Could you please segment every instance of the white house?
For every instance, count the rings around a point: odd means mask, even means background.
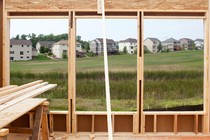
[[[204,49],[204,40],[202,39],[196,39],[194,42],[196,49],[199,50]]]
[[[32,58],[32,44],[30,40],[19,40],[11,39],[10,42],[10,59],[11,61],[18,60],[31,60]]]
[[[55,43],[52,48],[52,52],[55,56],[57,58],[63,58],[63,54],[66,54],[67,56],[68,52],[68,40],[62,40],[60,41]],[[82,47],[80,43],[78,42],[76,42],[76,51],[78,52],[82,52]]]
[[[127,51],[129,54],[134,54],[137,49],[137,39],[131,38],[127,38],[129,39],[119,41],[119,45],[118,43],[119,47],[119,51],[121,52],[125,51],[124,50],[125,47]]]
[[[52,47],[55,42],[56,41],[38,41],[36,45],[37,52],[39,55],[41,47],[43,47],[47,48],[51,51],[52,51]]]
[[[101,55],[103,52],[103,45],[104,47],[103,43],[103,39],[101,38],[97,38],[95,39],[91,41],[90,41],[89,45],[90,43],[90,51],[98,55]],[[107,45],[107,50],[108,54],[114,54],[118,53],[118,51],[115,41],[111,39],[106,39]]]
[[[158,51],[158,46],[161,45],[161,41],[159,39],[155,38],[146,38],[144,41],[144,46],[146,46],[149,51],[155,53],[159,52]]]

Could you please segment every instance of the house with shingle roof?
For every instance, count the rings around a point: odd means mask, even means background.
[[[198,39],[194,40],[195,48],[198,50],[200,50],[204,49],[204,40],[202,39]]]
[[[97,38],[95,39],[91,41],[90,41],[89,45],[90,43],[90,51],[96,54],[97,55],[102,55],[103,53],[103,46],[104,48],[103,39],[101,38]],[[106,39],[107,43],[107,52],[110,56],[110,54],[114,54],[118,53],[117,45],[116,44],[114,40],[112,39]]]
[[[61,40],[58,42],[54,43],[53,47],[52,48],[52,52],[55,56],[57,58],[62,58],[64,53],[65,54],[67,55],[68,53],[68,40]],[[79,53],[81,58],[82,53],[84,55],[82,51],[82,48],[81,43],[77,42],[76,43],[76,47],[77,57]]]
[[[119,41],[119,51],[122,52],[123,52],[125,48],[126,48],[126,49],[129,55],[130,54],[134,54],[137,49],[137,39],[133,38],[127,38],[129,39]]]
[[[158,50],[158,46],[161,45],[161,41],[159,39],[155,38],[153,38],[149,37],[145,39],[144,42],[144,46],[146,46],[146,47],[149,51],[153,53],[156,53],[160,50]]]
[[[36,44],[37,53],[39,54],[40,52],[41,47],[47,48],[51,51],[52,51],[52,47],[55,42],[56,41],[38,41]]]
[[[10,42],[10,59],[11,61],[18,60],[31,60],[32,58],[32,44],[30,40],[19,40],[11,39]]]
[[[166,40],[161,43],[162,47],[163,45],[163,50],[174,51],[176,51],[180,49],[180,42],[177,40],[173,38],[170,38]]]
[[[178,41],[180,41],[180,45],[181,49],[186,50],[192,50],[194,45],[194,41],[192,39],[186,38],[182,38]]]

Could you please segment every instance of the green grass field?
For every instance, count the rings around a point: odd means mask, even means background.
[[[145,71],[159,71],[157,70],[165,71],[169,71],[192,70],[196,70],[203,71],[203,51],[184,51],[182,52],[176,52],[156,54],[146,54],[144,60],[145,58]],[[56,72],[54,71],[66,73],[68,65],[67,64],[67,60],[37,60],[39,61],[33,60],[35,61],[24,61],[12,62],[11,65],[11,72],[24,72],[41,73]],[[109,56],[109,67],[110,71],[136,71],[137,61],[137,56],[135,55],[117,55],[113,56]],[[103,57],[90,57],[88,58],[77,58],[76,62],[76,66],[77,72],[98,71],[103,71],[104,68]]]
[[[185,51],[181,52],[176,52],[156,54],[145,54],[145,71],[144,75],[145,79],[144,86],[144,109],[163,108],[167,108],[179,106],[203,104],[203,51]],[[42,95],[41,97],[47,97],[51,102],[51,109],[62,110],[67,109],[67,60],[50,60],[42,58],[41,60],[11,62],[11,84],[16,84],[20,85],[34,80],[42,79],[51,83],[57,83],[58,87]],[[77,110],[86,110],[90,111],[99,110],[106,110],[105,101],[105,86],[103,68],[103,57],[95,57],[93,58],[78,58],[76,62],[77,76],[76,86],[77,98]],[[116,56],[109,56],[110,82],[111,88],[112,110],[119,111],[132,111],[136,110],[136,91],[137,86],[136,77],[137,55],[118,55]]]

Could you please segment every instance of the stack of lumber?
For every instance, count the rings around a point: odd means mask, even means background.
[[[20,86],[12,85],[1,88],[0,89],[0,112],[5,109],[14,105],[20,102],[25,100],[26,99],[35,97],[57,86],[56,84],[48,84],[48,82],[43,82],[43,80],[39,80],[37,81],[25,84]]]

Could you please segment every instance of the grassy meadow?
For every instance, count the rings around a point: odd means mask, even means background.
[[[144,58],[145,60],[145,71],[144,75],[145,79],[144,84],[144,109],[165,108],[176,107],[174,106],[197,105],[203,103],[203,51],[184,51],[182,52],[176,52],[156,54],[145,54]],[[62,110],[67,109],[67,66],[67,60],[52,60],[46,59],[38,60],[39,59],[31,61],[23,61],[11,62],[11,84],[22,84],[40,79],[42,79],[51,83],[57,83],[58,87],[40,96],[42,97],[47,97],[51,102],[51,109]],[[77,58],[76,63],[77,79],[76,83],[77,101],[77,110],[86,110],[90,111],[101,110],[106,110],[105,101],[105,86],[103,68],[103,57],[90,57],[88,58]],[[116,56],[109,56],[110,82],[112,105],[112,110],[119,111],[136,111],[136,101],[137,83],[136,68],[137,64],[136,55],[118,55]]]

